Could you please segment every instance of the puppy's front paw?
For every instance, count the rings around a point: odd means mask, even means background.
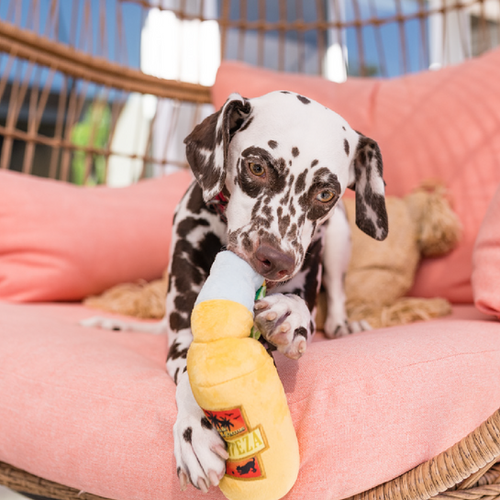
[[[206,493],[210,486],[217,486],[225,473],[225,461],[228,457],[224,442],[219,435],[201,409],[199,414],[179,415],[173,428],[174,438],[174,452],[177,464],[177,473],[182,491],[189,483]]]
[[[210,486],[217,486],[225,473],[225,462],[228,456],[224,442],[217,431],[196,402],[192,393],[187,373],[183,372],[177,387],[176,398],[178,410],[177,420],[173,427],[174,447],[174,453],[177,465],[177,473],[181,487],[184,491],[189,483],[206,493]]]
[[[355,333],[372,329],[368,322],[364,320],[358,321],[354,321],[350,322],[346,320],[346,321],[339,322],[331,319],[327,319],[324,326],[324,332],[327,337],[332,339],[334,338],[338,338],[349,335]]]
[[[254,323],[256,327],[261,333],[267,341],[276,346],[278,350],[288,357],[294,359],[300,358],[305,351],[307,346],[307,340],[311,337],[312,331],[312,325],[310,313],[303,299],[295,295],[272,294],[268,296],[264,299],[257,301],[254,307],[255,312]]]

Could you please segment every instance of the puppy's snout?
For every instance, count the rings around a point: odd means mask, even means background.
[[[292,274],[295,261],[293,257],[266,244],[261,244],[258,248],[254,255],[254,266],[257,272],[266,278],[272,281],[277,281],[283,279]]]

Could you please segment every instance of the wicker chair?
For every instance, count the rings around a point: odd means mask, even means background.
[[[347,75],[368,76],[388,76],[438,67],[477,55],[500,42],[500,0],[393,0],[381,8],[375,0],[355,0],[350,3],[339,0],[308,2],[301,0],[261,0],[254,2],[239,0],[208,1],[117,0],[113,3],[105,1],[11,0],[0,5],[0,127],[1,145],[0,168],[81,183],[113,182],[112,163],[129,170],[129,181],[166,169],[186,166],[179,144],[180,135],[194,126],[210,103],[210,79],[219,59],[217,53],[209,70],[189,72],[183,66],[190,58],[169,59],[178,63],[178,70],[172,74],[150,74],[155,65],[148,65],[138,57],[140,29],[152,21],[151,14],[164,16],[165,21],[184,27],[211,23],[211,42],[220,45],[220,59],[237,59],[280,70],[318,74],[342,81]],[[475,431],[444,453],[389,482],[352,498],[373,499],[423,500],[428,498],[493,499],[500,495],[500,410]],[[35,476],[0,462],[0,483],[18,492],[63,500],[100,498]],[[119,119],[131,95],[152,96],[149,119],[145,121],[147,132],[138,147],[126,149],[120,141]],[[91,113],[104,107],[109,111],[108,129],[100,132]],[[168,129],[161,129],[164,139],[160,147],[153,145],[160,121]],[[155,51],[146,29],[142,34],[143,45]],[[167,48],[186,55],[180,40]],[[75,125],[88,124],[82,139],[75,132]],[[169,120],[164,119],[164,108],[168,108]]]

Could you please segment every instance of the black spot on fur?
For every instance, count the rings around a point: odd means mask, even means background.
[[[260,210],[262,200],[260,199],[259,198],[252,209],[252,219],[256,217],[259,210]]]
[[[319,161],[316,159],[312,161],[311,166],[312,167],[316,167],[314,166],[318,165]]]
[[[262,208],[262,212],[264,216],[272,222],[274,219],[273,215],[272,214],[272,208],[266,205]]]
[[[281,174],[287,176],[289,171],[289,170],[286,165],[286,161],[282,158],[279,158],[275,160],[274,165],[277,171]]]
[[[287,214],[279,220],[279,231],[282,238],[284,237],[290,224],[290,216]]]
[[[192,429],[193,428],[189,427],[184,431],[183,436],[184,440],[188,443],[191,443],[192,441]]]
[[[242,244],[244,249],[248,252],[252,252],[253,250],[253,244],[250,238],[248,233],[242,233]]]
[[[301,95],[297,95],[297,97],[299,100],[300,101],[304,104],[309,104],[311,101],[307,98]]]
[[[293,147],[291,152],[292,152],[293,157],[297,157],[300,153],[299,149],[297,147]]]
[[[210,224],[206,219],[200,218],[187,217],[180,221],[177,227],[177,234],[182,238],[184,238],[197,227],[202,226],[208,227]]]
[[[189,195],[189,199],[187,205],[188,210],[195,214],[200,214],[206,206],[204,201],[201,187],[197,183],[185,194]]]
[[[201,283],[205,277],[196,266],[193,265],[183,253],[184,250],[190,250],[194,253],[195,251],[190,243],[184,240],[178,240],[176,243],[172,259],[172,273],[169,278],[174,282],[176,289],[179,293],[183,294],[192,290],[192,284],[201,284]]]
[[[177,295],[174,301],[175,306],[177,311],[188,313],[190,313],[192,309],[198,295],[197,291],[191,290],[185,293]]]
[[[306,186],[305,181],[307,174],[308,170],[306,170],[299,174],[297,178],[297,182],[295,184],[295,194],[298,194],[304,191]]]
[[[268,141],[268,144],[271,149],[276,149],[278,145],[277,141],[273,140],[269,140],[271,141]]]
[[[281,205],[286,205],[289,203],[291,191],[291,188],[290,188],[285,195],[279,201]]]
[[[174,331],[178,331],[190,327],[190,320],[189,318],[185,318],[175,311],[170,314],[169,319],[170,328]]]
[[[346,129],[343,125],[342,128],[345,132],[346,130]]]
[[[201,426],[209,430],[212,430],[213,427],[211,423],[207,417],[203,417],[201,420]]]
[[[301,327],[294,329],[294,336],[293,334],[294,339],[299,335],[307,339],[307,332],[306,328],[302,327]]]
[[[179,358],[186,359],[188,350],[188,348],[179,349],[179,345],[177,342],[173,342],[173,343],[170,347],[168,354],[167,359],[172,360],[178,359]]]
[[[290,94],[290,92],[288,91],[281,91],[281,93],[286,94]]]
[[[346,140],[348,139],[344,139],[344,149],[347,156],[349,156],[350,150],[350,146],[348,141]]]
[[[228,236],[228,247],[231,246],[237,246],[238,238],[238,237],[241,232],[241,228],[238,229],[234,231],[229,231]]]
[[[317,237],[312,241],[307,250],[302,268],[303,269],[307,270],[305,278],[303,297],[310,311],[315,307],[317,294],[321,284],[318,279],[319,271],[321,264],[321,256],[323,245],[322,237]],[[311,327],[311,332],[314,330]]]

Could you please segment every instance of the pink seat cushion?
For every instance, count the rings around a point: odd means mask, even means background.
[[[191,487],[183,494],[179,490],[173,453],[172,426],[175,418],[174,385],[165,372],[167,337],[139,333],[106,331],[80,327],[77,321],[95,313],[79,305],[9,304],[0,302],[0,460],[35,474],[101,496],[123,500],[224,499],[219,490],[213,488],[207,496]],[[314,342],[298,363],[277,355],[276,362],[286,391],[301,450],[301,466],[298,481],[286,499],[341,499],[384,482],[431,458],[468,434],[500,406],[500,340],[500,322],[469,318],[463,311],[460,320],[441,320],[358,334],[339,340]]]
[[[345,83],[337,84],[320,78],[279,73],[234,62],[224,62],[220,67],[212,93],[214,105],[220,107],[230,93],[236,91],[247,97],[255,97],[274,90],[286,89],[303,94],[318,101],[342,115],[353,128],[376,140],[380,145],[384,162],[384,176],[387,183],[387,194],[402,196],[429,178],[440,180],[446,184],[454,208],[463,224],[463,238],[457,249],[445,257],[425,260],[418,272],[412,294],[425,297],[442,296],[454,302],[471,303],[473,299],[470,280],[472,269],[472,249],[482,220],[500,177],[500,93],[497,86],[500,76],[500,48],[476,59],[435,72],[426,72],[388,80],[351,78]]]
[[[84,188],[60,182],[0,170],[0,299],[19,302],[36,301],[78,300],[88,295],[99,293],[116,284],[140,279],[149,280],[161,277],[168,263],[172,221],[175,207],[191,181],[191,175],[186,171],[158,179],[142,181],[128,188]]]
[[[473,270],[472,281],[474,293],[475,303],[479,310],[488,314],[495,314],[500,320],[500,185],[499,185],[482,224],[476,243],[473,256]]]

